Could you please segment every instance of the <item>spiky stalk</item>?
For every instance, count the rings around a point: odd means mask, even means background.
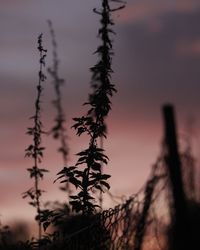
[[[39,186],[40,179],[42,179],[45,172],[49,171],[45,169],[39,168],[39,164],[41,163],[43,155],[44,148],[42,145],[42,135],[43,131],[42,129],[43,125],[41,121],[41,99],[43,90],[42,83],[46,80],[46,76],[43,72],[43,68],[45,67],[45,59],[47,50],[43,48],[42,39],[42,34],[40,34],[38,39],[39,63],[40,64],[39,71],[39,78],[37,86],[37,94],[35,102],[35,114],[29,119],[33,120],[33,126],[27,129],[27,134],[33,137],[33,143],[28,146],[25,150],[26,154],[24,155],[33,159],[33,167],[27,169],[30,175],[30,178],[34,178],[34,186],[27,191],[23,193],[23,198],[29,197],[32,200],[28,203],[35,207],[37,211],[36,219],[38,222],[38,238],[40,241],[42,234],[42,230],[40,217],[41,215],[41,203],[40,199],[41,197],[42,191]]]
[[[102,0],[102,8],[99,12],[94,8],[94,13],[101,15],[101,26],[98,32],[98,36],[101,40],[101,44],[95,52],[98,56],[98,62],[91,68],[92,76],[91,84],[92,92],[89,96],[88,101],[83,105],[88,105],[89,109],[86,115],[78,118],[74,118],[75,123],[73,126],[79,136],[85,132],[90,137],[88,148],[78,153],[79,158],[75,166],[65,168],[58,173],[58,179],[64,179],[60,182],[71,182],[79,191],[78,195],[70,196],[72,208],[78,212],[80,211],[84,214],[89,214],[93,213],[98,205],[95,204],[95,199],[92,193],[97,190],[104,191],[104,188],[110,189],[110,187],[106,180],[111,176],[101,172],[101,162],[107,164],[109,158],[104,154],[104,150],[98,145],[99,138],[106,137],[106,128],[105,119],[111,109],[111,103],[110,99],[116,90],[114,85],[111,81],[111,75],[113,71],[111,66],[112,62],[113,49],[112,46],[112,41],[110,37],[110,33],[114,33],[111,28],[114,23],[111,18],[111,12],[121,9],[122,7],[113,10],[110,8],[108,0]],[[81,166],[80,171],[78,168],[79,164]]]
[[[66,132],[65,121],[66,123],[64,111],[62,105],[62,98],[61,87],[64,83],[64,80],[59,77],[58,66],[59,68],[59,61],[57,51],[57,44],[55,34],[52,23],[49,19],[48,22],[52,41],[53,53],[53,63],[52,67],[48,68],[48,72],[49,72],[53,80],[53,84],[55,93],[55,100],[53,100],[53,104],[57,112],[57,114],[55,118],[55,124],[51,130],[52,134],[54,138],[60,140],[60,146],[58,150],[62,155],[64,165],[68,164],[67,163],[68,157],[68,146],[66,140]]]

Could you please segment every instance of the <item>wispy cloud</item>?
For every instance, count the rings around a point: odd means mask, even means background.
[[[156,0],[149,2],[151,1],[145,0],[136,0],[134,1],[128,2],[126,8],[122,11],[118,17],[120,21],[125,23],[136,22],[145,22],[150,20],[148,19],[154,19],[164,14],[172,12],[185,13],[191,12],[197,10],[195,9],[200,8],[200,4],[199,0],[188,0],[160,1]]]
[[[176,45],[176,50],[178,55],[181,56],[185,56],[200,57],[200,36],[199,38],[192,40],[193,39],[182,40],[178,41]]]

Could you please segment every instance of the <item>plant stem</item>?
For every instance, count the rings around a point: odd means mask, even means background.
[[[43,68],[45,65],[45,59],[47,50],[44,49],[42,43],[42,34],[40,34],[38,38],[39,61],[40,65],[39,70],[39,78],[37,88],[37,94],[35,102],[35,112],[34,116],[29,119],[33,119],[33,127],[27,129],[27,133],[33,137],[33,143],[26,148],[25,152],[26,152],[25,156],[31,157],[33,159],[34,165],[32,168],[27,169],[30,174],[30,178],[34,178],[34,187],[31,188],[23,194],[23,198],[29,197],[32,201],[28,203],[36,208],[37,214],[36,219],[38,223],[38,241],[40,242],[42,236],[41,213],[41,204],[40,199],[42,191],[39,186],[39,181],[43,176],[44,172],[49,172],[45,169],[39,169],[39,165],[41,162],[43,155],[44,147],[41,147],[42,137],[42,128],[43,126],[41,120],[41,102],[42,90],[43,90],[42,86],[42,82],[44,82],[46,78],[43,72]]]

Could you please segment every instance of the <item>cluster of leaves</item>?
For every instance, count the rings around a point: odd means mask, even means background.
[[[33,137],[33,143],[28,146],[25,150],[25,156],[33,159],[34,164],[32,168],[27,169],[30,175],[30,178],[34,178],[34,186],[27,191],[23,193],[23,198],[29,197],[31,201],[28,203],[37,209],[37,213],[36,220],[38,221],[39,231],[39,240],[41,237],[41,223],[40,219],[41,209],[40,198],[43,191],[39,187],[39,180],[43,178],[45,172],[49,171],[43,168],[39,168],[39,164],[41,163],[43,155],[44,147],[42,147],[42,135],[43,131],[42,130],[43,126],[41,120],[41,99],[43,87],[42,88],[42,83],[46,80],[46,76],[43,72],[43,68],[45,67],[45,59],[47,50],[43,48],[42,39],[42,34],[40,34],[38,38],[38,50],[40,55],[39,64],[40,62],[39,77],[39,81],[37,87],[37,95],[35,103],[35,114],[29,119],[33,120],[33,127],[27,128],[27,134]]]
[[[53,23],[49,20],[48,19],[48,23],[52,40],[53,52],[53,64],[51,68],[48,68],[48,71],[51,76],[53,80],[53,84],[56,96],[55,100],[53,100],[53,104],[57,112],[57,114],[55,118],[55,124],[51,130],[51,132],[54,138],[60,140],[60,146],[58,150],[62,155],[64,164],[65,165],[67,164],[68,150],[68,146],[66,140],[66,132],[65,121],[66,123],[64,112],[62,106],[62,102],[61,87],[64,83],[64,80],[59,77],[58,69],[59,65],[59,62],[57,52],[57,46],[55,34],[52,24]]]
[[[79,136],[84,133],[89,135],[90,139],[88,148],[78,153],[78,160],[75,166],[65,167],[59,172],[57,180],[61,180],[61,183],[68,182],[75,186],[79,191],[76,195],[70,196],[71,200],[72,209],[77,212],[81,212],[84,214],[90,214],[94,212],[98,206],[95,203],[95,199],[93,193],[97,190],[103,191],[105,189],[110,187],[106,180],[111,176],[101,172],[101,163],[103,162],[107,165],[108,157],[104,154],[104,150],[98,146],[98,139],[102,137],[106,137],[106,130],[105,119],[111,108],[111,103],[110,98],[116,90],[114,84],[111,83],[111,79],[112,67],[111,68],[113,51],[112,46],[112,41],[110,38],[110,33],[114,33],[111,28],[114,23],[111,18],[111,12],[121,9],[123,6],[116,9],[111,9],[109,5],[109,0],[102,0],[102,9],[98,12],[95,8],[93,11],[101,16],[101,27],[99,30],[98,35],[102,42],[95,52],[99,57],[97,64],[91,68],[92,76],[91,87],[93,91],[89,96],[88,101],[83,105],[88,105],[89,109],[86,115],[79,118],[74,118],[75,123],[73,126]],[[118,0],[113,2],[119,2]]]
[[[70,209],[68,205],[68,204],[57,202],[47,202],[45,205],[45,210],[44,208],[41,212],[41,223],[42,221],[44,231],[51,225],[54,227],[59,227],[66,219],[69,215],[70,213]],[[56,230],[54,233],[58,233]]]

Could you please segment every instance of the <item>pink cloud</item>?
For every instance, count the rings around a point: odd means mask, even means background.
[[[190,12],[195,10],[200,7],[200,2],[196,0],[187,0],[165,1],[152,1],[151,3],[147,0],[143,0],[141,1],[134,1],[134,3],[128,3],[125,9],[121,11],[118,17],[120,21],[121,22],[126,23],[142,21],[148,21],[146,20],[157,18],[157,16],[161,15],[168,12]]]
[[[200,57],[200,38],[193,40],[182,40],[177,43],[176,50],[178,55],[185,56],[196,56]]]

